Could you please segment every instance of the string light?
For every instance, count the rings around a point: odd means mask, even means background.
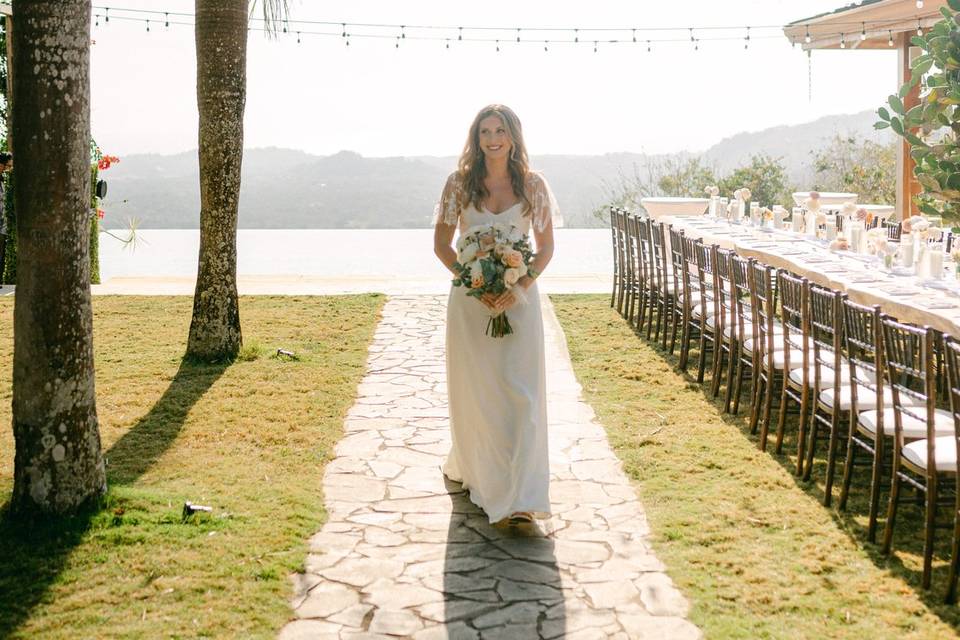
[[[446,49],[449,50],[450,48],[450,42],[448,38],[446,41]]]
[[[598,42],[596,41],[594,41],[594,45],[593,50],[594,53],[597,53],[598,49]]]
[[[414,40],[443,42],[445,49],[454,38],[459,42],[492,43],[499,53],[503,32],[514,32],[516,42],[542,46],[549,52],[550,43],[580,43],[580,30],[585,31],[584,44],[594,43],[595,52],[599,52],[599,43],[622,44],[647,42],[647,50],[652,53],[652,43],[683,43],[682,31],[686,31],[694,50],[699,51],[699,41],[739,41],[748,51],[752,40],[782,40],[782,25],[750,25],[743,27],[744,32],[736,34],[736,27],[715,25],[698,26],[606,27],[589,28],[557,27],[453,26],[422,24],[410,26],[417,30],[409,36]],[[285,18],[282,22],[282,29],[286,34],[296,31],[298,44],[309,36],[329,37],[339,35],[345,40],[350,36],[348,26],[357,27],[356,37],[367,39],[393,39],[397,49],[400,41],[408,38],[405,30],[407,25],[337,22],[313,20],[293,20]],[[94,26],[99,28],[110,21],[110,10],[114,10],[113,19],[143,24],[145,30],[152,32],[154,23],[162,23],[168,30],[171,24],[190,27],[194,26],[196,14],[158,9],[152,10],[94,6]],[[800,38],[809,45],[812,41],[810,23],[792,24],[795,34],[787,37],[793,47],[800,42]],[[846,49],[846,33],[855,33],[856,22],[845,22],[846,28],[840,33],[818,32],[818,39],[840,35],[841,47]],[[872,29],[882,33],[882,28],[888,28],[888,46],[895,46],[889,22],[871,20]],[[269,31],[264,18],[250,17],[248,31]],[[554,38],[552,34],[545,33],[539,37],[523,38],[523,31],[572,33],[572,37]],[[917,35],[924,35],[923,17],[917,16]],[[866,21],[860,20],[860,41],[866,40]],[[697,30],[708,31],[708,37],[698,37]],[[609,32],[613,37],[595,37],[602,34],[595,32]],[[777,35],[768,34],[766,30],[777,30]],[[588,34],[592,31],[595,35],[592,41]],[[663,36],[649,37],[660,32]]]
[[[841,49],[845,49],[846,47],[845,42],[844,35],[845,34],[841,33],[840,40],[840,47]]]

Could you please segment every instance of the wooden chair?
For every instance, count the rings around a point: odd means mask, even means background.
[[[681,261],[679,266],[680,276],[677,276],[678,269],[674,265],[674,279],[680,283],[679,296],[681,310],[680,355],[679,366],[681,370],[686,371],[688,364],[691,343],[699,343],[703,330],[703,315],[704,287],[709,286],[712,294],[712,283],[706,285],[697,260],[697,246],[702,243],[697,239],[685,236],[679,233]],[[670,240],[673,241],[673,233]]]
[[[944,356],[947,371],[949,403],[954,425],[954,443],[958,451],[960,451],[960,392],[960,342],[951,337],[947,337],[944,346]],[[953,507],[953,532],[952,549],[945,601],[949,604],[955,603],[957,598],[958,569],[960,569],[960,488],[956,484],[960,479],[960,454],[958,454],[958,463],[954,477],[954,487],[955,499]]]
[[[656,313],[656,307],[659,290],[657,277],[655,270],[651,240],[650,218],[646,216],[636,216],[635,221],[635,226],[638,238],[639,258],[641,266],[642,277],[640,291],[640,303],[636,323],[637,330],[641,331],[646,325],[648,341],[650,339],[653,326],[653,320]]]
[[[689,273],[686,269],[683,248],[684,233],[668,225],[668,235],[669,239],[668,250],[670,277],[669,281],[672,303],[669,314],[670,324],[672,328],[669,349],[670,353],[674,354],[678,335],[681,331],[685,332],[689,319],[690,306],[689,302],[691,295]]]
[[[899,222],[889,222],[885,220],[882,227],[886,230],[888,239],[894,241],[899,241],[902,233],[902,224]]]
[[[751,384],[751,400],[754,392],[753,374],[756,368],[756,354],[752,351],[747,351],[744,346],[747,340],[757,341],[758,337],[752,306],[750,302],[750,271],[753,260],[734,254],[730,258],[730,268],[734,289],[734,296],[736,300],[736,351],[733,358],[735,362],[735,373],[732,383],[732,406],[729,411],[736,415],[739,410],[739,405],[744,378],[749,377]]]
[[[625,217],[623,210],[618,208],[613,218],[615,222],[616,231],[615,238],[616,246],[615,259],[619,266],[617,269],[616,302],[617,312],[623,315],[624,311],[624,306],[628,285],[627,279],[628,275],[627,268]]]
[[[707,365],[707,353],[711,354],[711,371],[716,371],[716,361],[718,354],[717,340],[715,332],[716,322],[710,323],[710,319],[718,314],[721,296],[719,279],[715,269],[716,245],[706,245],[698,239],[688,249],[692,249],[694,254],[698,288],[700,292],[700,302],[693,309],[692,313],[699,333],[697,382],[702,383],[704,379]],[[726,323],[721,320],[720,331],[726,329]]]
[[[937,512],[941,496],[941,488],[955,490],[958,467],[958,457],[956,432],[946,436],[937,437],[936,427],[937,382],[935,376],[934,349],[938,336],[931,328],[905,325],[885,316],[882,320],[882,329],[887,376],[891,388],[894,425],[892,476],[887,518],[884,529],[882,549],[885,554],[890,552],[901,488],[904,483],[914,488],[923,496],[924,510],[924,540],[922,586],[928,589],[931,583],[933,549]],[[926,438],[908,441],[905,432],[914,420],[925,426]]]
[[[616,302],[618,290],[620,285],[621,273],[620,255],[618,233],[618,226],[619,207],[611,206],[609,210],[612,246],[613,268],[613,285],[611,299],[611,308],[616,307]]]
[[[635,231],[635,216],[624,210],[623,214],[624,246],[624,254],[626,270],[625,285],[624,317],[633,325],[633,315],[638,301],[641,275],[641,271],[638,259],[637,237]]]
[[[731,263],[734,252],[713,246],[711,251],[716,281],[716,311],[714,315],[707,318],[706,323],[709,329],[715,337],[715,348],[711,386],[712,396],[717,398],[725,366],[727,371],[727,386],[724,403],[724,411],[730,413],[733,384],[739,347],[737,333],[737,293],[733,278]]]
[[[666,233],[662,222],[650,221],[650,243],[656,283],[656,305],[657,319],[654,340],[660,341],[663,348],[667,349],[667,337],[670,319],[673,313],[674,297],[673,291],[672,274],[668,266]]]
[[[775,452],[780,455],[785,432],[787,409],[791,401],[799,406],[800,417],[798,438],[802,439],[805,435],[804,422],[807,415],[813,377],[811,351],[810,346],[811,336],[810,284],[805,278],[799,277],[783,269],[777,273],[780,298],[780,317],[783,330],[781,348],[784,353],[783,368],[778,376],[782,378],[780,402],[778,415]],[[760,448],[765,451],[768,427],[765,423],[761,430]],[[796,362],[796,355],[799,351],[800,359]]]
[[[765,449],[773,399],[782,385],[785,371],[789,371],[791,362],[800,362],[803,358],[803,352],[792,346],[783,349],[779,336],[789,333],[789,329],[777,323],[776,272],[766,264],[754,260],[749,269],[750,298],[754,323],[754,338],[743,341],[743,349],[754,354],[754,381],[751,407],[750,428],[751,434],[761,430],[759,447]]]

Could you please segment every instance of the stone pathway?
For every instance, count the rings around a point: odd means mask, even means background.
[[[552,518],[533,527],[493,527],[457,484],[444,479],[439,469],[450,445],[445,390],[444,339],[445,298],[432,296],[390,298],[370,349],[367,374],[345,422],[346,433],[325,473],[324,488],[329,518],[322,530],[311,538],[305,573],[295,577],[294,619],[279,633],[282,640],[412,637],[417,640],[563,638],[580,640],[649,638],[678,640],[701,637],[700,631],[685,618],[689,606],[649,547],[647,518],[589,406],[582,401],[561,330],[547,298],[543,297],[546,339]]]

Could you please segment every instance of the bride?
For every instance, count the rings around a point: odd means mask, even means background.
[[[461,482],[473,502],[485,511],[491,523],[525,524],[549,516],[549,476],[543,328],[536,279],[550,261],[553,253],[553,217],[559,214],[554,196],[542,175],[529,169],[519,118],[507,106],[495,104],[483,108],[474,119],[456,170],[448,178],[435,214],[435,253],[451,272],[458,255],[452,244],[458,226],[461,234],[471,227],[496,223],[516,226],[524,235],[532,231],[537,250],[528,272],[514,288],[498,296],[488,295],[479,300],[466,295],[467,287],[451,287],[447,309],[446,362],[452,448],[442,471],[449,479]],[[488,318],[506,310],[514,333],[498,339],[484,335]]]

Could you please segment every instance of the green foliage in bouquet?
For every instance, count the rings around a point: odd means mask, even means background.
[[[890,128],[910,143],[912,157],[916,164],[914,173],[924,191],[915,198],[922,213],[954,221],[960,220],[960,111],[956,108],[960,103],[960,29],[955,12],[960,11],[960,0],[948,0],[949,7],[940,7],[944,19],[938,22],[925,35],[912,37],[910,42],[924,51],[911,62],[911,77],[896,94],[888,97],[889,111],[885,106],[878,109],[879,120],[874,126],[878,129]],[[922,83],[920,104],[906,110],[903,101],[913,88]]]

